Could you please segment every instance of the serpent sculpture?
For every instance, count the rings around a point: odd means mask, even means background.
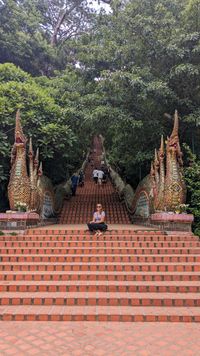
[[[139,184],[136,190],[131,207],[131,211],[136,215],[147,217],[152,213],[156,211],[174,211],[178,205],[185,203],[186,197],[186,187],[183,175],[183,165],[182,154],[180,146],[178,131],[179,127],[179,121],[178,112],[175,110],[174,121],[174,126],[170,137],[167,137],[166,144],[166,149],[165,151],[163,135],[161,138],[160,150],[155,150],[155,156],[154,160],[151,164],[150,174],[145,177]]]
[[[29,211],[35,210],[43,217],[51,217],[54,213],[54,196],[53,187],[49,179],[43,175],[42,167],[42,163],[39,163],[39,152],[38,148],[34,157],[32,142],[30,137],[29,148],[29,176],[27,170],[27,165],[26,161],[27,155],[26,148],[27,140],[23,132],[20,116],[20,111],[18,110],[16,114],[15,135],[15,141],[11,153],[11,165],[10,178],[8,186],[8,195],[10,207],[11,210],[16,210],[17,203],[25,204],[25,205]]]

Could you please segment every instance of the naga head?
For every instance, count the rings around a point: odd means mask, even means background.
[[[20,147],[24,148],[26,144],[27,139],[26,138],[23,132],[23,130],[21,124],[20,114],[20,110],[18,109],[16,114],[16,118],[15,133],[15,146],[16,148]]]
[[[158,157],[160,162],[163,162],[165,157],[164,144],[164,139],[162,134],[161,139],[161,143],[160,148],[158,152]]]
[[[179,140],[178,129],[179,131],[179,119],[178,112],[176,109],[174,116],[174,125],[173,130],[170,137],[167,138],[167,151],[171,154],[176,157],[178,162],[180,166],[183,166],[183,162],[182,157],[183,155],[181,151]]]
[[[37,169],[39,164],[39,148],[37,148],[36,154],[34,160],[34,165],[35,169]]]
[[[40,178],[43,174],[43,168],[42,163],[41,161],[38,171],[38,175]]]
[[[167,138],[167,148],[169,151],[170,152],[176,152],[179,142],[178,129],[179,131],[179,119],[177,110],[176,109],[174,116],[174,125],[173,130],[170,137]]]
[[[159,169],[160,164],[159,163],[158,154],[157,149],[155,149],[155,153],[154,164],[155,171],[158,171]]]
[[[33,158],[33,148],[32,143],[32,139],[30,136],[29,145],[29,159],[32,160]]]
[[[154,180],[155,176],[154,164],[152,161],[151,163],[150,175]]]

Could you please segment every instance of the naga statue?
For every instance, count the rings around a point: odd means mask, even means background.
[[[183,174],[183,164],[181,148],[180,147],[178,131],[179,127],[179,121],[178,112],[175,110],[174,121],[174,126],[170,137],[167,138],[166,143],[166,161],[165,158],[165,148],[163,136],[162,135],[160,149],[155,151],[155,156],[154,160],[151,164],[150,174],[141,181],[137,188],[132,202],[131,209],[135,216],[147,217],[156,211],[174,211],[178,205],[185,203],[186,197],[186,187]]]
[[[29,148],[29,176],[27,170],[27,163],[26,161],[27,157],[26,146],[27,140],[22,129],[20,117],[20,111],[18,110],[16,114],[15,137],[15,141],[11,153],[11,167],[10,178],[8,186],[8,195],[10,207],[11,210],[16,210],[18,203],[24,203],[29,211],[36,211],[43,217],[48,217],[53,215],[54,196],[53,187],[49,179],[43,175],[42,167],[42,163],[39,163],[39,150],[38,148],[34,157],[32,144],[32,140],[30,137]]]

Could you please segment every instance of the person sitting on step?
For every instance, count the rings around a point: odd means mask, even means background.
[[[107,226],[105,223],[105,212],[104,212],[101,204],[97,204],[97,211],[94,212],[93,216],[93,220],[89,223],[87,224],[89,229],[91,232],[96,231],[96,234],[94,235],[98,236],[102,235],[102,232],[104,232],[107,230]]]

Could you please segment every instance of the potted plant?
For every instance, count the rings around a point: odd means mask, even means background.
[[[178,205],[177,205],[175,209],[175,213],[178,214],[187,213],[187,209],[189,206],[189,204],[180,204]]]
[[[27,210],[27,204],[26,203],[18,202],[17,202],[15,206],[16,210],[20,212],[26,212]]]

